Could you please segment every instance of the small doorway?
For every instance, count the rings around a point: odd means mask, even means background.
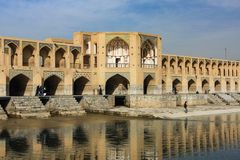
[[[115,106],[126,106],[126,96],[115,96]]]

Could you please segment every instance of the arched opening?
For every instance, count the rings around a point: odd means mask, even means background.
[[[228,81],[226,81],[226,91],[228,92],[232,91],[231,90],[230,82]]]
[[[118,74],[115,75],[107,80],[106,82],[106,86],[105,90],[107,95],[120,95],[127,94],[129,82],[126,78]]]
[[[165,93],[166,91],[166,83],[163,79],[162,81],[162,92]]]
[[[142,67],[147,68],[154,68],[157,63],[156,58],[157,58],[155,54],[155,47],[151,41],[149,40],[147,40],[142,44],[141,49],[141,61]]]
[[[165,57],[162,61],[162,74],[167,74],[167,59]]]
[[[192,66],[193,70],[193,74],[197,74],[197,62],[195,61],[193,61]]]
[[[53,132],[53,131],[48,129],[44,129],[44,130],[40,132],[39,136],[38,136],[40,141],[42,144],[47,146],[48,147],[53,148],[57,148],[61,145],[61,141],[57,133]]]
[[[183,62],[180,58],[178,61],[178,74],[182,74],[183,64]]]
[[[106,59],[107,67],[128,67],[129,65],[129,47],[127,43],[122,39],[118,37],[116,37],[109,42],[106,47]]]
[[[73,90],[73,94],[76,95],[82,95],[84,92],[84,90],[86,86],[89,81],[88,79],[84,77],[81,77],[79,78],[74,81]]]
[[[196,91],[196,85],[195,81],[191,79],[191,80],[188,81],[188,92],[193,93],[197,92]]]
[[[216,75],[221,76],[222,74],[221,72],[222,68],[222,64],[220,62],[218,65],[218,74]]]
[[[216,92],[220,92],[221,90],[221,84],[217,79],[214,84],[215,93]]]
[[[23,96],[32,92],[31,91],[29,84],[30,82],[30,79],[26,76],[22,74],[20,74],[16,76],[10,80],[9,87],[9,95],[12,96]]]
[[[11,66],[17,66],[18,62],[17,63],[18,59],[17,61],[18,54],[16,53],[17,49],[17,45],[13,44],[15,43],[10,43],[6,46],[9,48],[10,52],[11,58],[10,62]]]
[[[144,80],[144,87],[143,85],[144,89],[144,94],[148,94],[152,92],[151,91],[153,90],[153,82],[154,80],[152,76],[150,75],[148,75]]]
[[[171,59],[170,62],[170,73],[173,74],[175,73],[175,67],[176,61],[173,59]]]
[[[238,92],[238,87],[239,89],[238,85],[238,82],[235,82],[235,91]]]
[[[182,91],[182,84],[180,80],[176,79],[172,82],[172,86],[173,88],[172,89],[174,93],[178,93]]]
[[[199,74],[202,75],[203,75],[204,71],[204,63],[201,61],[199,64]]]
[[[76,49],[75,49],[71,51],[71,68],[80,68],[80,57],[79,59],[80,55],[80,52]]]
[[[209,84],[207,80],[203,80],[202,83],[202,92],[204,93],[208,93],[209,89]]]
[[[44,86],[46,90],[46,95],[55,95],[63,88],[61,88],[62,86],[60,84],[62,80],[58,77],[54,75],[53,75],[49,77],[44,81]]]
[[[186,74],[190,74],[190,64],[191,64],[189,60],[186,60],[185,65],[185,70]]]
[[[26,45],[28,46],[24,47],[23,52],[23,57],[22,55],[23,61],[23,66],[34,66],[34,47],[30,45]]]
[[[55,54],[55,67],[57,68],[61,68],[66,67],[65,56],[65,52],[67,52],[63,49],[61,48],[57,50]]]
[[[212,64],[212,75],[216,76],[217,75],[219,74],[216,72],[218,72],[216,63],[214,61]]]
[[[50,59],[50,48],[46,46],[40,49],[40,66],[43,67],[50,67],[51,60]]]
[[[206,75],[209,75],[210,74],[210,70],[211,66],[209,62],[207,62],[205,67],[206,73]]]
[[[14,151],[16,152],[23,153],[27,152],[29,147],[28,142],[26,137],[18,137],[14,138],[10,138],[8,144],[9,142],[9,147]]]

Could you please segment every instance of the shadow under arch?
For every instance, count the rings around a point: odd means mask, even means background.
[[[107,95],[118,94],[118,95],[127,94],[128,86],[130,84],[128,79],[124,77],[119,74],[117,74],[113,76],[106,81],[106,85],[105,90]]]
[[[39,140],[40,140],[42,144],[46,145],[48,147],[54,148],[58,148],[61,144],[61,143],[60,139],[56,133],[49,131],[51,130],[45,129],[44,130],[40,132],[39,136]]]
[[[118,145],[125,144],[128,140],[128,136],[129,138],[128,133],[129,133],[128,129],[128,125],[129,125],[127,121],[114,121],[116,122],[108,123],[106,126],[106,137],[109,143],[114,145]]]
[[[27,151],[29,147],[28,143],[26,142],[28,142],[26,137],[17,137],[15,138],[10,138],[9,141],[9,145],[10,147],[13,151],[22,153],[23,152],[27,152]]]
[[[24,96],[24,95],[26,91],[27,86],[30,80],[28,77],[22,74],[20,74],[16,76],[11,79],[9,83],[9,95],[12,96]]]
[[[73,88],[73,94],[76,95],[82,95],[86,86],[87,83],[90,82],[89,79],[86,78],[82,76],[80,77],[74,81]]]
[[[88,143],[88,138],[84,129],[80,126],[76,128],[73,133],[73,139],[79,143],[80,144],[84,144]]]
[[[45,89],[46,87],[46,95],[55,95],[60,83],[61,83],[62,79],[55,75],[53,75],[51,76],[46,79],[45,78],[44,84]]]
[[[148,75],[144,80],[144,84],[143,82],[144,87],[143,85],[144,90],[144,94],[148,94],[151,89],[151,85],[154,79],[151,75]]]

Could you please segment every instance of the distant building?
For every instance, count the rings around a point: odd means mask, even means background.
[[[73,40],[57,39],[51,38],[41,41],[9,37],[0,37],[0,96],[12,96],[35,95],[38,86],[44,86],[48,95],[70,95],[97,94],[99,85],[102,87],[104,94],[153,94],[172,93],[174,91],[178,93],[239,92],[240,90],[239,84],[240,80],[239,76],[240,72],[239,61],[234,61],[209,58],[182,56],[167,54],[162,54],[162,40],[160,35],[139,33],[137,32],[76,32],[73,36]]]

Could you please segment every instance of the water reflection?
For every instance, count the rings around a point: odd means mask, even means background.
[[[1,122],[0,133],[0,159],[12,159],[16,158],[29,159],[76,159],[83,160],[88,159],[113,160],[118,159],[145,160],[156,159],[156,160],[169,159],[237,159],[240,153],[239,149],[240,145],[240,114],[231,114],[231,115],[209,116],[211,117],[185,119],[173,121],[169,121],[138,119],[127,120],[121,119],[97,116],[93,115],[78,119],[74,118],[63,119],[59,118],[59,121],[55,119],[49,120],[28,120],[33,124],[29,128],[24,120],[18,120],[18,125],[12,125],[11,121]]]

